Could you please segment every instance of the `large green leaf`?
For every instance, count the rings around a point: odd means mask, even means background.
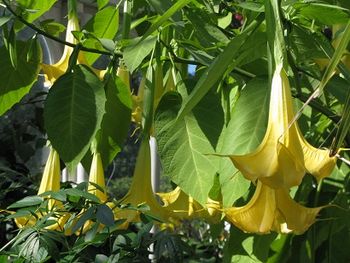
[[[160,157],[164,168],[164,174],[170,177],[172,181],[179,185],[183,191],[190,195],[200,203],[205,204],[210,190],[214,181],[214,177],[217,172],[216,165],[211,159],[209,155],[213,153],[223,126],[223,112],[217,96],[211,94],[200,104],[196,108],[193,113],[189,114],[180,121],[175,121],[177,113],[181,105],[181,99],[178,93],[171,92],[165,95],[160,102],[156,112],[155,125],[156,137],[158,141]]]
[[[100,127],[104,111],[105,99],[105,94],[102,83],[90,69],[83,65],[75,65],[72,71],[61,76],[53,85],[50,90],[45,103],[44,115],[45,125],[49,139],[54,147],[58,152],[61,158],[67,163],[73,166],[79,162],[87,151],[92,140],[96,132]]]
[[[150,55],[150,54],[154,47],[156,42],[157,38],[151,36],[139,42],[138,40],[139,38],[134,39],[131,44],[124,49],[123,56],[124,61],[128,69],[131,73],[142,63],[143,59]]]
[[[36,80],[40,69],[39,66],[42,56],[40,45],[36,45],[37,52],[28,63],[26,59],[27,58],[28,46],[23,42],[17,41],[16,45],[17,61],[17,67],[15,68],[12,66],[10,57],[7,50],[4,45],[0,49],[0,72],[1,70],[0,79],[0,116],[4,113],[9,109],[16,103],[20,101],[29,91],[31,87]]]
[[[106,112],[103,117],[101,125],[100,135],[98,139],[98,150],[101,154],[102,162],[105,168],[110,163],[121,149],[128,132],[131,119],[131,109],[132,107],[131,94],[129,89],[119,77],[115,76],[110,77],[106,85],[106,96],[107,98],[105,108]]]
[[[109,7],[104,8],[96,13],[87,23],[84,27],[84,29],[94,34],[97,38],[108,39],[113,39],[118,31],[119,23],[119,9],[111,6],[107,6]],[[93,64],[100,55],[95,53],[87,52],[86,51],[85,56],[89,64]],[[96,39],[89,39],[84,42],[84,46],[94,48],[96,48],[96,45],[100,45]]]

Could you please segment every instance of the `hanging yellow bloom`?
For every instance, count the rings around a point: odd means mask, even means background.
[[[51,65],[42,63],[41,66],[45,76],[45,84],[50,86],[62,75],[67,71],[69,63],[69,59],[74,49],[69,46],[65,46],[63,53],[59,61]],[[72,31],[79,31],[79,23],[78,18],[74,15],[70,15],[67,25],[65,41],[73,44],[77,44],[77,40],[73,37]],[[78,64],[83,64],[88,65],[88,64],[83,54],[80,51],[77,61]],[[95,74],[102,80],[106,71],[104,70],[98,70],[90,67]]]
[[[313,175],[318,179],[328,176],[335,166],[336,157],[329,157],[329,151],[315,148],[305,141],[301,133],[296,122],[290,125],[294,117],[290,87],[288,78],[282,66],[278,66],[273,76],[272,83],[269,114],[267,129],[264,137],[261,143],[256,150],[251,153],[244,155],[230,155],[231,160],[247,179],[254,181],[259,180],[273,188],[289,188],[296,185],[299,185],[306,171]]]
[[[89,180],[89,182],[91,182],[99,186],[104,190],[103,192],[95,186],[94,185],[89,183],[88,190],[89,193],[93,194],[99,198],[102,203],[105,203],[107,200],[106,188],[104,175],[104,171],[100,154],[98,153],[94,153],[90,169]]]
[[[157,193],[163,203],[164,209],[168,212],[168,216],[171,222],[179,220],[187,220],[196,218],[200,218],[205,219],[211,222],[216,222],[220,220],[220,213],[216,212],[220,210],[220,203],[209,198],[205,208],[190,196],[183,192],[178,185],[174,190],[166,193]]]
[[[148,205],[150,209],[150,213],[155,216],[165,221],[167,217],[167,213],[158,202],[155,197],[152,189],[151,180],[151,163],[150,148],[149,143],[147,139],[143,139],[141,143],[136,162],[135,169],[130,189],[126,195],[122,200],[122,204],[130,204],[135,207],[144,204]],[[139,221],[139,212],[135,210],[123,209],[120,214],[120,218],[132,218],[131,222],[132,221]],[[123,213],[128,215],[122,216]]]
[[[48,191],[56,192],[60,190],[60,162],[58,154],[51,146],[49,156],[45,166],[40,186],[38,191],[38,195]],[[62,228],[69,216],[67,213],[61,213],[57,211],[62,207],[62,203],[58,201],[53,199],[48,199],[47,211],[49,212],[56,211],[55,216],[49,219],[54,220],[58,222],[45,228],[52,230],[58,230]],[[20,228],[27,226],[34,226],[37,220],[35,216],[31,215],[29,216],[16,218],[15,221],[16,225]],[[42,217],[43,213],[38,212],[36,217]]]
[[[264,234],[273,231],[281,233],[290,233],[301,234],[306,231],[315,220],[318,213],[324,207],[310,208],[304,207],[296,202],[290,197],[289,192],[286,188],[274,189],[258,181],[256,189],[254,194],[250,201],[245,205],[241,207],[233,207],[224,209],[225,216],[229,221],[244,232]]]

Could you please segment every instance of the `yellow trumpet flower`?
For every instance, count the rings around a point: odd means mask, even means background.
[[[38,195],[48,191],[52,191],[55,192],[60,190],[60,162],[58,153],[51,147],[48,159],[45,166],[40,186],[38,191]],[[30,216],[20,217],[15,219],[15,222],[18,227],[21,228],[25,226],[34,226],[37,220],[35,216],[31,215]],[[58,222],[45,228],[52,230],[62,229],[62,227],[68,218],[68,213],[60,214],[58,215],[60,216],[49,218],[56,221]],[[48,212],[55,211],[62,206],[62,203],[53,199],[49,199],[47,208]],[[38,212],[37,215],[39,218],[43,216],[43,213]]]
[[[135,169],[130,189],[126,195],[121,201],[122,204],[130,204],[135,207],[142,204],[145,204],[149,206],[151,214],[161,219],[166,220],[167,216],[167,213],[164,209],[158,202],[155,197],[152,189],[151,180],[151,163],[150,148],[149,143],[147,139],[143,139],[139,150],[136,162]],[[127,218],[127,220],[135,221],[139,221],[139,212],[135,210],[122,209],[122,214],[120,214],[120,218]],[[121,215],[124,214],[124,217]]]
[[[88,188],[88,192],[98,197],[102,203],[105,203],[107,200],[106,188],[104,175],[104,171],[100,154],[98,153],[94,153],[90,169],[89,180],[89,182],[91,182],[99,186],[104,190],[103,192],[99,189],[97,189],[94,185],[90,184],[89,184]]]
[[[168,213],[169,219],[173,222],[177,220],[182,220],[198,218],[202,218],[207,220],[211,222],[216,222],[220,220],[217,211],[219,211],[221,206],[220,203],[209,198],[205,209],[203,206],[202,206],[195,200],[190,196],[183,192],[178,185],[174,190],[166,193],[157,193],[163,203],[163,207]]]
[[[264,234],[273,231],[281,233],[288,233],[292,232],[296,234],[303,234],[314,222],[318,213],[324,207],[310,208],[304,207],[296,202],[290,197],[289,192],[286,188],[274,189],[258,181],[256,189],[254,194],[250,201],[245,205],[241,207],[233,207],[224,209],[225,216],[231,223],[245,232]]]
[[[52,65],[41,63],[41,67],[45,76],[45,84],[50,87],[57,79],[67,71],[69,63],[69,59],[74,49],[72,47],[65,45],[63,53],[59,61]],[[75,15],[71,15],[68,20],[66,31],[65,41],[73,44],[77,44],[77,40],[73,37],[72,31],[79,31],[79,23],[78,19]],[[104,70],[98,70],[90,67],[95,74],[102,80],[106,71]],[[80,52],[78,56],[77,63],[80,64],[88,64],[82,52]]]
[[[258,179],[273,188],[288,188],[300,184],[305,172],[312,174],[318,179],[328,176],[335,166],[336,157],[329,157],[329,150],[318,149],[310,145],[303,137],[299,129],[297,122],[292,123],[294,116],[290,87],[288,78],[282,66],[278,66],[273,76],[270,100],[270,105],[267,129],[264,137],[261,143],[254,152],[244,155],[229,155],[231,160],[247,179],[254,181]]]

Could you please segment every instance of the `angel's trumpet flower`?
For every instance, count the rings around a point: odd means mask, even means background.
[[[251,153],[244,155],[231,155],[229,156],[234,164],[243,174],[248,179],[252,181],[259,180],[273,188],[278,188],[282,187],[287,188],[300,184],[305,172],[312,174],[318,179],[328,176],[335,166],[336,157],[329,157],[329,150],[318,149],[307,143],[300,131],[297,122],[292,123],[294,116],[291,94],[288,77],[280,65],[276,70],[273,76],[270,100],[270,105],[267,129],[264,137],[261,143],[256,150]]]
[[[59,61],[52,65],[41,63],[41,67],[45,76],[45,85],[50,86],[62,75],[67,71],[69,63],[70,56],[72,55],[74,48],[66,45],[64,48],[63,53]],[[71,31],[79,31],[79,22],[77,16],[72,14],[69,18],[67,24],[65,41],[73,44],[77,44],[77,41],[73,35]],[[88,64],[82,52],[80,52],[78,56],[77,63],[80,64]],[[96,75],[102,80],[106,70],[99,70],[91,68]]]
[[[48,159],[45,166],[40,186],[38,191],[38,195],[39,195],[45,192],[50,191],[56,192],[60,190],[60,162],[58,153],[51,147]],[[15,222],[18,227],[21,228],[25,226],[32,226],[36,224],[37,218],[31,214],[30,216],[20,217],[15,219]],[[68,214],[65,213],[60,215],[58,211],[56,216],[51,218],[49,218],[58,222],[45,228],[52,230],[61,229],[63,225],[68,218]],[[62,207],[62,203],[58,201],[53,199],[48,199],[47,210],[49,212],[57,210],[56,208]],[[45,213],[39,213],[38,211],[37,216],[38,218],[42,217]]]
[[[207,208],[205,208],[190,196],[183,192],[178,185],[174,190],[164,193],[157,193],[163,203],[163,206],[168,213],[169,218],[172,219],[169,221],[180,220],[184,220],[198,218],[203,218],[211,222],[218,221],[217,212],[220,208],[220,203],[209,198],[208,197]]]
[[[169,212],[169,216],[175,219],[183,220],[186,219],[191,219],[195,217],[199,212],[203,210],[203,207],[190,196],[183,192],[178,185],[174,190],[164,193],[157,193],[163,203],[163,207]]]
[[[142,204],[145,204],[149,206],[151,214],[159,218],[159,219],[166,220],[167,214],[163,207],[157,201],[153,192],[151,182],[151,163],[150,148],[148,140],[143,139],[141,143],[136,162],[135,169],[130,189],[126,195],[122,200],[122,204],[130,204],[135,207]],[[139,212],[135,210],[122,209],[120,218],[125,218],[128,220],[133,219],[130,221],[139,221]],[[129,215],[123,217],[122,215],[124,213]]]
[[[88,188],[88,192],[93,194],[99,198],[102,203],[106,202],[107,200],[106,188],[104,175],[104,171],[100,154],[98,153],[94,153],[91,165],[89,177],[89,182],[90,182],[94,183],[89,185]],[[92,184],[97,184],[101,189],[98,189],[97,187]]]
[[[283,188],[276,190],[258,181],[256,189],[254,194],[250,201],[245,205],[241,207],[233,207],[224,209],[226,217],[230,222],[245,232],[264,234],[273,231],[284,233],[288,233],[292,232],[296,234],[301,234],[306,231],[315,220],[318,213],[324,207],[310,208],[304,207],[296,202],[290,197],[287,189]]]

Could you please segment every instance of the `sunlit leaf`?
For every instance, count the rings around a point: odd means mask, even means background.
[[[0,79],[0,116],[4,113],[13,106],[13,105],[21,100],[23,96],[27,94],[35,81],[39,72],[39,63],[41,60],[41,56],[42,56],[40,47],[38,45],[37,56],[32,60],[27,62],[27,51],[28,46],[23,42],[17,41],[16,45],[17,61],[17,67],[15,68],[12,66],[10,57],[7,50],[4,45],[0,49],[0,72],[1,70]]]

